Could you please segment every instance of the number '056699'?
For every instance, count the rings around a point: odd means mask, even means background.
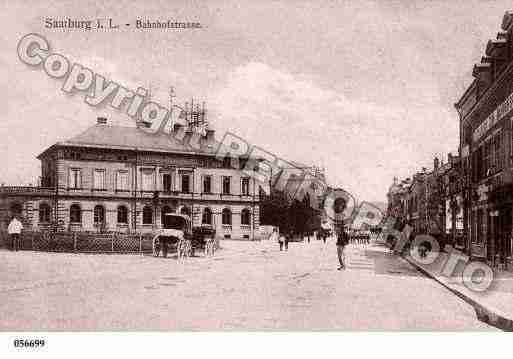
[[[43,339],[15,339],[13,343],[14,347],[21,348],[40,348],[45,346],[45,340]]]

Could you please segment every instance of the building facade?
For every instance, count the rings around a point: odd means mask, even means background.
[[[205,134],[194,133],[177,124],[171,134],[151,134],[140,128],[109,126],[105,118],[99,118],[98,123],[72,139],[54,144],[37,157],[41,162],[41,187],[0,187],[0,224],[4,231],[12,215],[20,215],[26,228],[36,230],[46,229],[52,226],[64,231],[85,231],[147,233],[167,227],[167,213],[182,213],[190,216],[194,226],[211,225],[215,227],[218,236],[225,238],[255,240],[259,238],[259,208],[261,184],[248,172],[239,170],[245,165],[237,158],[227,157],[221,160],[215,157],[219,145],[214,138],[214,131],[208,129]]]
[[[460,99],[455,105],[460,117],[460,152],[463,180],[464,225],[468,234],[466,246],[468,254],[472,257],[481,259],[495,265],[511,265],[511,258],[513,243],[511,239],[512,221],[512,182],[511,178],[512,158],[513,85],[513,15],[506,11],[501,25],[501,29],[495,39],[489,40],[480,63],[475,64],[473,71],[474,80]]]
[[[466,233],[464,225],[464,177],[462,171],[460,157],[449,154],[448,159],[448,166],[443,175],[443,190],[445,205],[445,219],[444,223],[445,233],[449,243],[451,243],[459,250],[466,250]]]
[[[451,169],[451,163],[454,162],[449,154],[450,161],[444,164],[436,157],[433,162],[433,169],[429,171],[425,168],[413,175],[411,179],[407,178],[399,182],[397,178],[394,178],[394,182],[389,189],[387,196],[388,200],[388,208],[387,215],[392,217],[402,224],[407,224],[411,227],[414,234],[428,234],[436,238],[442,246],[448,243],[452,243],[453,236],[451,231],[446,230],[449,220],[452,227],[452,218],[448,219],[445,208],[447,200],[447,187],[446,183]]]

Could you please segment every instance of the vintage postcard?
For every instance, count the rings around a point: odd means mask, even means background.
[[[0,331],[13,334],[8,345],[18,351],[44,349],[48,344],[47,332],[300,332],[511,331],[513,326],[513,3],[506,1],[244,1],[127,1],[2,0],[0,15],[0,74],[3,114],[0,129]]]

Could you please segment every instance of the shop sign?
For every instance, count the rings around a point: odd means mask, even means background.
[[[513,109],[513,93],[508,96],[508,98],[497,107],[497,116],[498,120],[502,119],[505,116]]]
[[[473,134],[473,140],[478,141],[484,134],[513,109],[513,92],[507,98],[507,99],[500,104],[478,127]]]

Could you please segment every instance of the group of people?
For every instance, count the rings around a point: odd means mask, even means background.
[[[342,270],[346,269],[345,260],[345,249],[346,245],[350,243],[350,237],[347,231],[343,225],[336,232],[336,241],[337,253],[339,264],[338,270]],[[274,242],[278,242],[280,251],[288,250],[288,244],[292,237],[294,233],[290,232],[281,235],[275,227],[271,234],[269,239]],[[326,238],[321,236],[322,237],[326,244]]]

